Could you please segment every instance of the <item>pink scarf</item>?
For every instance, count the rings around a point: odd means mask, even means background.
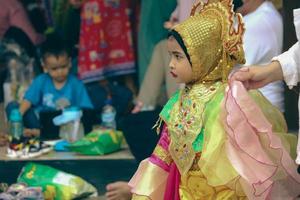
[[[300,177],[296,170],[296,165],[288,153],[283,146],[280,139],[272,131],[272,126],[265,117],[260,109],[249,95],[241,82],[232,82],[229,86],[226,91],[223,107],[223,121],[228,138],[226,146],[228,157],[236,171],[241,175],[241,183],[245,192],[249,199],[294,199],[300,192]],[[264,144],[260,141],[264,137]]]

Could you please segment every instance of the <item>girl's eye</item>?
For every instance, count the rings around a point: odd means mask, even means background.
[[[181,56],[177,54],[175,54],[175,57],[178,61],[181,57]]]

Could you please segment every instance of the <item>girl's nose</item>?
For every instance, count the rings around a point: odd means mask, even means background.
[[[173,63],[172,60],[171,60],[169,64],[169,68],[172,70],[176,69],[175,68]]]

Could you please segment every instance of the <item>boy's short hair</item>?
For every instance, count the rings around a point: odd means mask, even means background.
[[[44,59],[45,59],[46,56],[53,56],[57,57],[63,55],[65,55],[70,56],[70,52],[68,47],[62,38],[57,36],[58,35],[49,35],[46,40],[41,46],[41,58]]]

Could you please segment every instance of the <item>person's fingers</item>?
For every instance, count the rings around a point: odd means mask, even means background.
[[[261,81],[250,81],[247,89],[258,89],[266,85],[267,84],[265,80]]]
[[[250,68],[244,67],[246,68],[241,68],[241,69],[233,73],[230,78],[231,81],[240,81],[242,82],[251,80],[252,76],[252,74],[249,69]]]
[[[113,182],[115,183],[110,183],[106,185],[106,190],[109,191],[116,189],[116,183],[118,182]]]
[[[244,86],[248,91],[249,87],[249,80],[250,78],[249,67],[243,67],[239,69],[232,72],[229,77],[229,82],[230,86],[234,81],[239,81],[243,83]]]
[[[132,198],[131,189],[128,185],[128,183],[123,181],[119,181],[107,185],[106,187],[107,191],[105,195],[106,195],[107,200],[129,200]]]
[[[243,72],[249,72],[250,71],[249,67],[243,67],[238,70],[238,71]]]
[[[240,69],[234,69],[229,75],[228,79],[230,82],[235,81],[238,75]]]
[[[37,137],[40,136],[40,129],[33,129],[33,136]]]
[[[119,197],[117,192],[111,191],[112,192],[108,192],[105,194],[106,200],[119,200]]]
[[[118,195],[118,191],[116,190],[111,190],[113,191],[109,191],[105,193],[105,195],[108,199],[108,197],[111,198],[119,196]]]
[[[105,195],[107,200],[118,200],[122,198],[122,192],[123,182],[114,182],[116,183],[111,183],[106,186],[107,193],[106,191]],[[127,183],[126,184],[127,186]]]
[[[136,113],[140,112],[143,107],[143,102],[139,101],[137,101],[135,106],[131,112],[132,114],[136,114]]]
[[[23,135],[27,137],[30,137],[31,135],[31,129],[29,129],[25,128],[23,132]]]
[[[169,29],[172,27],[172,23],[168,21],[169,22],[165,22],[164,24],[164,28]]]
[[[136,113],[140,112],[141,109],[139,108],[141,107],[135,106],[131,112],[132,114],[136,114]]]

